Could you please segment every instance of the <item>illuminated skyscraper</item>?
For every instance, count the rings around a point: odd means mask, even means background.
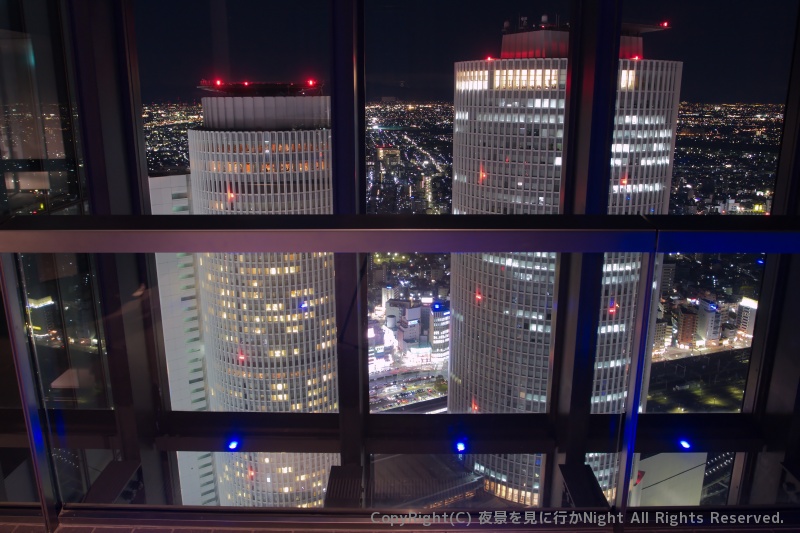
[[[429,321],[429,332],[431,348],[431,361],[439,367],[444,365],[446,370],[446,364],[449,360],[450,350],[450,318],[451,312],[448,302],[436,301],[432,303]]]
[[[290,249],[285,253],[204,253],[192,259],[159,254],[159,276],[163,295],[170,289],[172,302],[189,302],[180,313],[192,312],[193,331],[182,336],[179,329],[164,325],[170,381],[173,409],[186,409],[187,404],[207,402],[209,410],[273,412],[334,412],[338,409],[333,255],[328,253],[293,253]],[[203,127],[189,130],[190,178],[187,189],[172,189],[151,197],[185,202],[190,214],[332,214],[330,100],[311,84],[307,86],[251,83],[207,83],[203,86],[222,95],[203,98]],[[221,505],[310,507],[323,505],[325,484],[331,465],[338,461],[337,454],[250,453],[215,453],[218,500]],[[212,462],[205,457],[184,455],[184,460],[198,462],[197,469]],[[193,479],[182,463],[182,486]],[[183,318],[164,310],[165,321]],[[172,276],[172,288],[161,275]],[[193,270],[179,274],[186,264]],[[185,486],[185,495],[194,489]]]
[[[568,31],[544,22],[533,31],[504,34],[501,58],[456,63],[453,192],[454,214],[558,214],[563,146],[566,90]],[[546,412],[546,405],[556,253],[455,254],[452,263],[452,333],[449,408],[450,412]],[[608,210],[610,214],[658,214],[667,212],[679,98],[681,63],[643,59],[641,32],[652,28],[624,26],[620,49],[619,73]],[[625,401],[626,372],[630,359],[640,262],[637,254],[606,254],[592,409],[596,413],[621,412]],[[487,491],[522,504],[538,505],[540,455],[476,455],[467,457],[475,470],[485,475]],[[604,490],[613,488],[614,466],[606,456],[589,457]]]

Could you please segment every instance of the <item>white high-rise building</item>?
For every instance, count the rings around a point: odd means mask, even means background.
[[[456,63],[453,187],[453,212],[457,214],[558,214],[564,131],[568,31],[544,23],[535,30],[504,35],[501,58]],[[546,412],[556,253],[519,253],[454,254],[452,262],[452,331],[449,406],[450,412]],[[610,214],[658,214],[667,213],[681,78],[680,62],[643,60],[641,28],[624,27],[621,47],[608,210]],[[625,401],[626,373],[630,360],[640,264],[638,254],[606,253],[592,409],[596,413],[621,412]],[[523,504],[538,505],[541,455],[475,455],[467,457],[474,469],[485,476],[486,490],[500,497]],[[606,455],[588,456],[603,489],[612,490],[615,465]]]
[[[445,366],[444,370],[447,370],[446,366],[449,360],[450,350],[450,318],[451,314],[449,302],[435,301],[431,305],[431,309],[429,321],[429,333],[431,348],[431,357],[432,361],[438,367]]]
[[[704,341],[718,341],[720,338],[722,319],[722,315],[719,310],[717,302],[706,299],[700,299],[699,306],[697,324],[697,335]]]
[[[758,305],[757,301],[747,297],[743,297],[737,307],[736,324],[738,334],[746,339],[752,338],[753,334],[756,313]]]
[[[198,314],[190,340],[202,348],[204,380],[188,381],[190,389],[202,392],[210,410],[272,412],[335,412],[338,408],[333,254],[327,253],[296,253],[288,249],[285,253],[198,253],[192,262],[192,278],[180,277],[198,296],[192,303]],[[332,214],[330,99],[313,86],[249,83],[228,84],[216,83],[204,86],[223,95],[203,98],[203,127],[189,130],[190,182],[188,189],[176,193],[189,207],[190,214]],[[338,454],[262,453],[232,452],[214,454],[218,501],[221,505],[310,507],[322,505],[330,467],[339,461]],[[164,285],[177,281],[173,258],[165,254],[158,275]],[[182,369],[183,345],[189,339],[177,339],[166,351],[176,370]],[[170,378],[171,389],[186,386],[181,379],[186,372]],[[197,458],[184,456],[184,471],[196,466]],[[167,191],[153,197],[168,204]],[[173,294],[187,298],[179,289]],[[162,301],[162,310],[170,303]]]

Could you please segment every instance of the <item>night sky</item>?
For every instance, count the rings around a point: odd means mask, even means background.
[[[325,82],[331,80],[330,31],[331,9],[329,0],[286,2],[258,0],[136,0],[136,23],[143,102],[194,100],[205,94],[195,88],[200,79],[304,82],[309,79]],[[626,0],[623,21],[654,23],[669,21],[673,29],[645,36],[645,58],[684,61],[681,99],[696,102],[784,102],[797,8],[797,0],[762,0],[755,4],[738,0],[682,0],[674,1]],[[389,95],[408,100],[453,101],[453,62],[500,55],[502,22],[509,20],[513,25],[519,14],[538,21],[542,14],[568,21],[568,1],[388,0],[365,0],[367,98],[374,101]]]

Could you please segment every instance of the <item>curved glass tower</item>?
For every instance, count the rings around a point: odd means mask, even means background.
[[[286,253],[206,253],[196,257],[206,363],[209,369],[210,409],[221,411],[298,412],[330,412],[338,410],[333,254],[326,253]],[[203,98],[204,128],[189,131],[192,213],[197,214],[328,214],[332,212],[332,184],[330,164],[330,100],[290,85],[264,84],[230,84],[219,90],[235,95]],[[233,453],[216,454],[220,504],[243,506],[322,506],[329,467],[339,459],[335,454]]]
[[[502,58],[456,63],[453,187],[453,213],[458,214],[558,214],[565,114],[568,31],[545,24],[535,30],[504,35]],[[486,253],[453,255],[452,266],[452,314],[451,379],[448,400],[449,412],[546,412],[551,327],[556,253]],[[610,162],[612,169],[608,209],[611,214],[660,214],[667,213],[682,64],[676,62],[643,60],[641,37],[636,28],[623,27],[613,147]],[[593,403],[593,413],[621,412],[625,402],[626,373],[630,359],[640,263],[637,254],[606,254]],[[467,458],[472,468],[485,476],[487,490],[500,497],[527,505],[538,505],[540,455],[474,455]],[[613,490],[613,459],[599,455],[589,457],[604,490]]]

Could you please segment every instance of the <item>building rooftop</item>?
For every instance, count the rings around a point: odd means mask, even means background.
[[[268,82],[251,82],[247,81],[237,82],[225,82],[221,80],[204,80],[200,81],[199,89],[217,93],[223,96],[259,96],[263,97],[276,96],[321,96],[323,85],[311,78],[304,83]]]

